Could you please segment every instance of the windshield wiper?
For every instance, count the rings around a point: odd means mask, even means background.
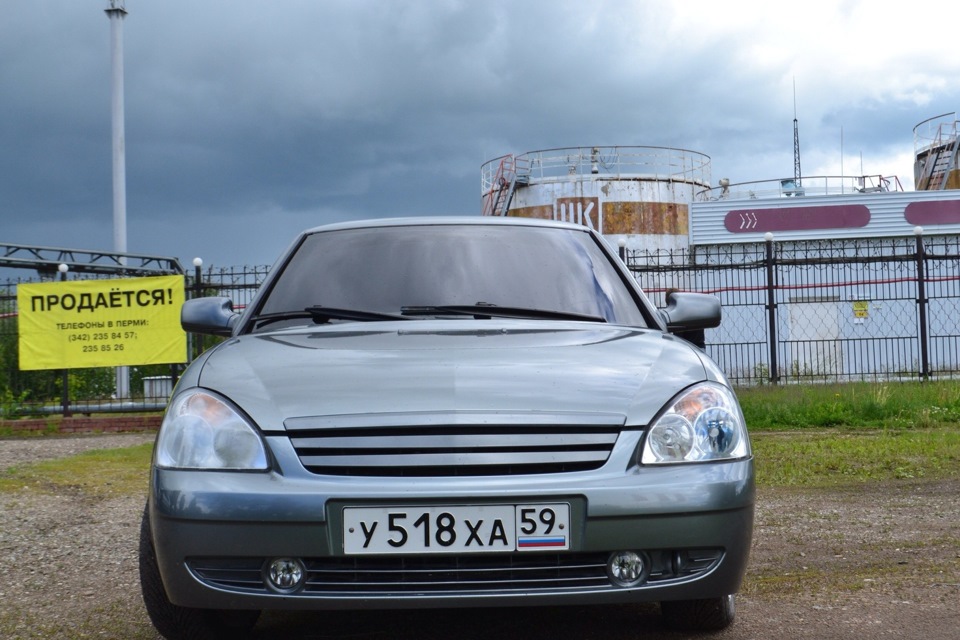
[[[332,319],[360,321],[371,321],[410,320],[402,315],[371,311],[314,305],[306,308],[305,313],[312,317],[313,321],[318,324],[322,324]]]
[[[279,312],[256,315],[251,320],[257,328],[276,322],[294,319],[311,319],[313,315],[305,311],[287,311],[285,312]]]
[[[396,320],[409,320],[410,318],[401,315],[342,308],[328,307],[316,305],[300,310],[296,310],[263,314],[252,317],[252,321],[258,329],[272,323],[286,320],[309,319],[318,324],[323,324],[333,319],[361,321]]]
[[[600,316],[572,312],[519,307],[500,306],[490,303],[480,302],[473,305],[401,306],[401,314],[405,316],[444,315],[467,315],[472,316],[476,319],[489,319],[493,317],[527,319],[568,320],[606,323],[606,319]]]

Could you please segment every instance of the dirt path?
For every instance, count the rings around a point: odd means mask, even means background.
[[[826,490],[769,489],[760,492],[752,558],[744,589],[738,599],[738,621],[727,631],[706,637],[722,639],[791,638],[921,638],[925,640],[951,640],[960,637],[960,480],[929,482],[914,480]],[[0,638],[156,638],[140,602],[136,563],[136,539],[143,496],[94,502],[77,495],[41,495],[34,492],[7,491],[0,496]],[[654,605],[642,607],[565,608],[372,613],[265,615],[258,627],[258,638],[384,640],[551,639],[676,639],[684,636],[663,630]],[[135,445],[153,439],[150,435],[20,440],[0,440],[0,469],[40,457],[53,458],[91,448]]]

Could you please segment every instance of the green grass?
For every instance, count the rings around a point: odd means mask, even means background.
[[[929,383],[875,383],[764,387],[737,390],[751,434],[759,491],[783,487],[803,490],[851,491],[852,499],[864,499],[857,489],[876,484],[889,489],[898,483],[923,483],[960,478],[960,382]],[[797,562],[795,568],[785,573],[782,566],[766,569],[751,569],[744,583],[743,593],[757,597],[781,598],[823,589],[823,593],[855,593],[863,589],[892,588],[943,575],[944,564],[913,560],[906,566],[887,556],[888,544],[884,543],[876,552],[864,554],[877,560],[819,566]],[[940,537],[913,543],[921,547],[957,548],[956,536]]]
[[[763,486],[826,486],[877,481],[918,479],[931,480],[960,477],[960,427],[901,431],[822,431],[814,433],[793,432],[785,433],[753,433],[752,438],[758,485]]]
[[[825,598],[845,596],[881,585],[891,589],[901,585],[906,588],[916,583],[919,575],[937,575],[942,567],[938,564],[922,563],[915,561],[908,566],[877,560],[858,563],[852,566],[845,564],[817,568],[809,567],[800,567],[785,573],[778,570],[773,572],[753,570],[748,572],[741,593],[756,597],[786,597],[819,592],[819,598]]]
[[[103,499],[125,495],[146,494],[152,442],[138,446],[114,449],[93,450],[64,458],[33,463],[9,468],[0,472],[0,493],[20,491],[34,491],[60,495],[64,494],[97,499]]]
[[[737,390],[751,436],[756,460],[758,482],[763,486],[827,486],[845,483],[913,479],[935,479],[960,477],[960,382],[868,383],[764,386]]]
[[[908,429],[960,425],[960,381],[918,383],[864,383],[766,386],[738,389],[737,393],[748,425],[752,432],[763,430],[792,430],[828,428],[847,429]]]

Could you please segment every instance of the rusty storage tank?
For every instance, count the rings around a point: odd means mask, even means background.
[[[914,186],[917,191],[960,190],[960,125],[955,113],[951,112],[927,119],[914,127],[914,148],[915,152],[914,173]]]
[[[689,242],[689,206],[697,192],[710,188],[710,157],[697,152],[675,148],[628,146],[593,146],[550,149],[498,157],[483,164],[481,168],[483,215],[515,216],[568,221],[589,226],[603,235],[614,247],[623,246],[630,252],[686,249]]]

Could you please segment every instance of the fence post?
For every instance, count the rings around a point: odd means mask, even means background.
[[[779,366],[777,354],[778,344],[775,293],[775,259],[772,233],[768,232],[764,236],[766,247],[767,300],[766,308],[768,312],[768,332],[770,365],[769,380],[773,385],[779,381]]]
[[[193,259],[194,270],[193,299],[197,299],[203,296],[202,270],[203,260],[198,256]],[[202,337],[192,333],[187,335],[191,342],[191,350],[192,356],[191,361],[199,356],[202,352]]]
[[[921,359],[920,366],[920,376],[923,381],[929,380],[928,330],[927,323],[927,300],[925,290],[925,251],[922,237],[923,233],[923,228],[917,225],[914,229],[916,241],[917,298],[919,325],[919,335]]]
[[[61,412],[63,417],[67,418],[72,416],[72,412],[70,408],[69,383],[69,378],[68,369],[65,368],[61,370]],[[69,268],[68,264],[62,263],[58,267],[61,281],[66,281]]]

